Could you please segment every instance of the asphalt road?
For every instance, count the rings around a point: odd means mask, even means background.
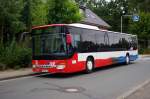
[[[145,80],[150,79],[150,58],[142,58],[137,61],[136,61],[131,64],[126,66],[124,65],[120,65],[110,66],[106,68],[101,68],[90,74],[78,73],[66,75],[59,74],[34,77],[34,76],[30,77],[18,78],[13,80],[1,81],[0,84],[0,99],[115,99],[122,94],[128,91],[132,88],[140,84],[145,81]]]

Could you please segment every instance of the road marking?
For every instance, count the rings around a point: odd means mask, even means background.
[[[73,93],[74,92],[78,92],[78,89],[73,88],[69,88],[65,90],[65,91]]]
[[[143,83],[135,87],[134,87],[130,90],[126,92],[120,96],[115,99],[127,99],[127,97],[128,97],[139,90],[140,89],[150,83],[150,79],[143,82]]]
[[[45,73],[43,74],[37,74],[28,76],[15,78],[3,80],[0,81],[0,83],[3,82],[13,81],[23,79],[31,78],[40,76],[44,76],[52,73]]]

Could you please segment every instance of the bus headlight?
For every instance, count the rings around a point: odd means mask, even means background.
[[[56,68],[59,69],[64,69],[65,67],[65,65],[57,65]]]
[[[36,68],[36,65],[32,65],[33,68]]]

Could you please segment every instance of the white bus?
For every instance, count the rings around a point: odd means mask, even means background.
[[[40,72],[61,73],[69,73],[81,71],[85,70],[87,73],[92,72],[93,69],[98,67],[107,66],[112,64],[121,63],[129,64],[131,60],[132,61],[136,60],[138,57],[138,48],[137,37],[138,36],[129,34],[104,30],[102,30],[95,26],[92,26],[78,23],[75,23],[71,24],[54,24],[41,26],[33,27],[32,31],[33,51],[33,58],[32,62],[33,66],[33,71],[36,72]]]

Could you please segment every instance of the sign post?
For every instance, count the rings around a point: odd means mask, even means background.
[[[122,30],[123,24],[122,26],[123,21],[123,17],[132,17],[132,19],[134,22],[138,22],[140,18],[139,15],[122,15],[121,18],[121,32],[122,34]]]
[[[133,15],[132,18],[133,21],[135,22],[139,21],[139,16],[137,15]]]

